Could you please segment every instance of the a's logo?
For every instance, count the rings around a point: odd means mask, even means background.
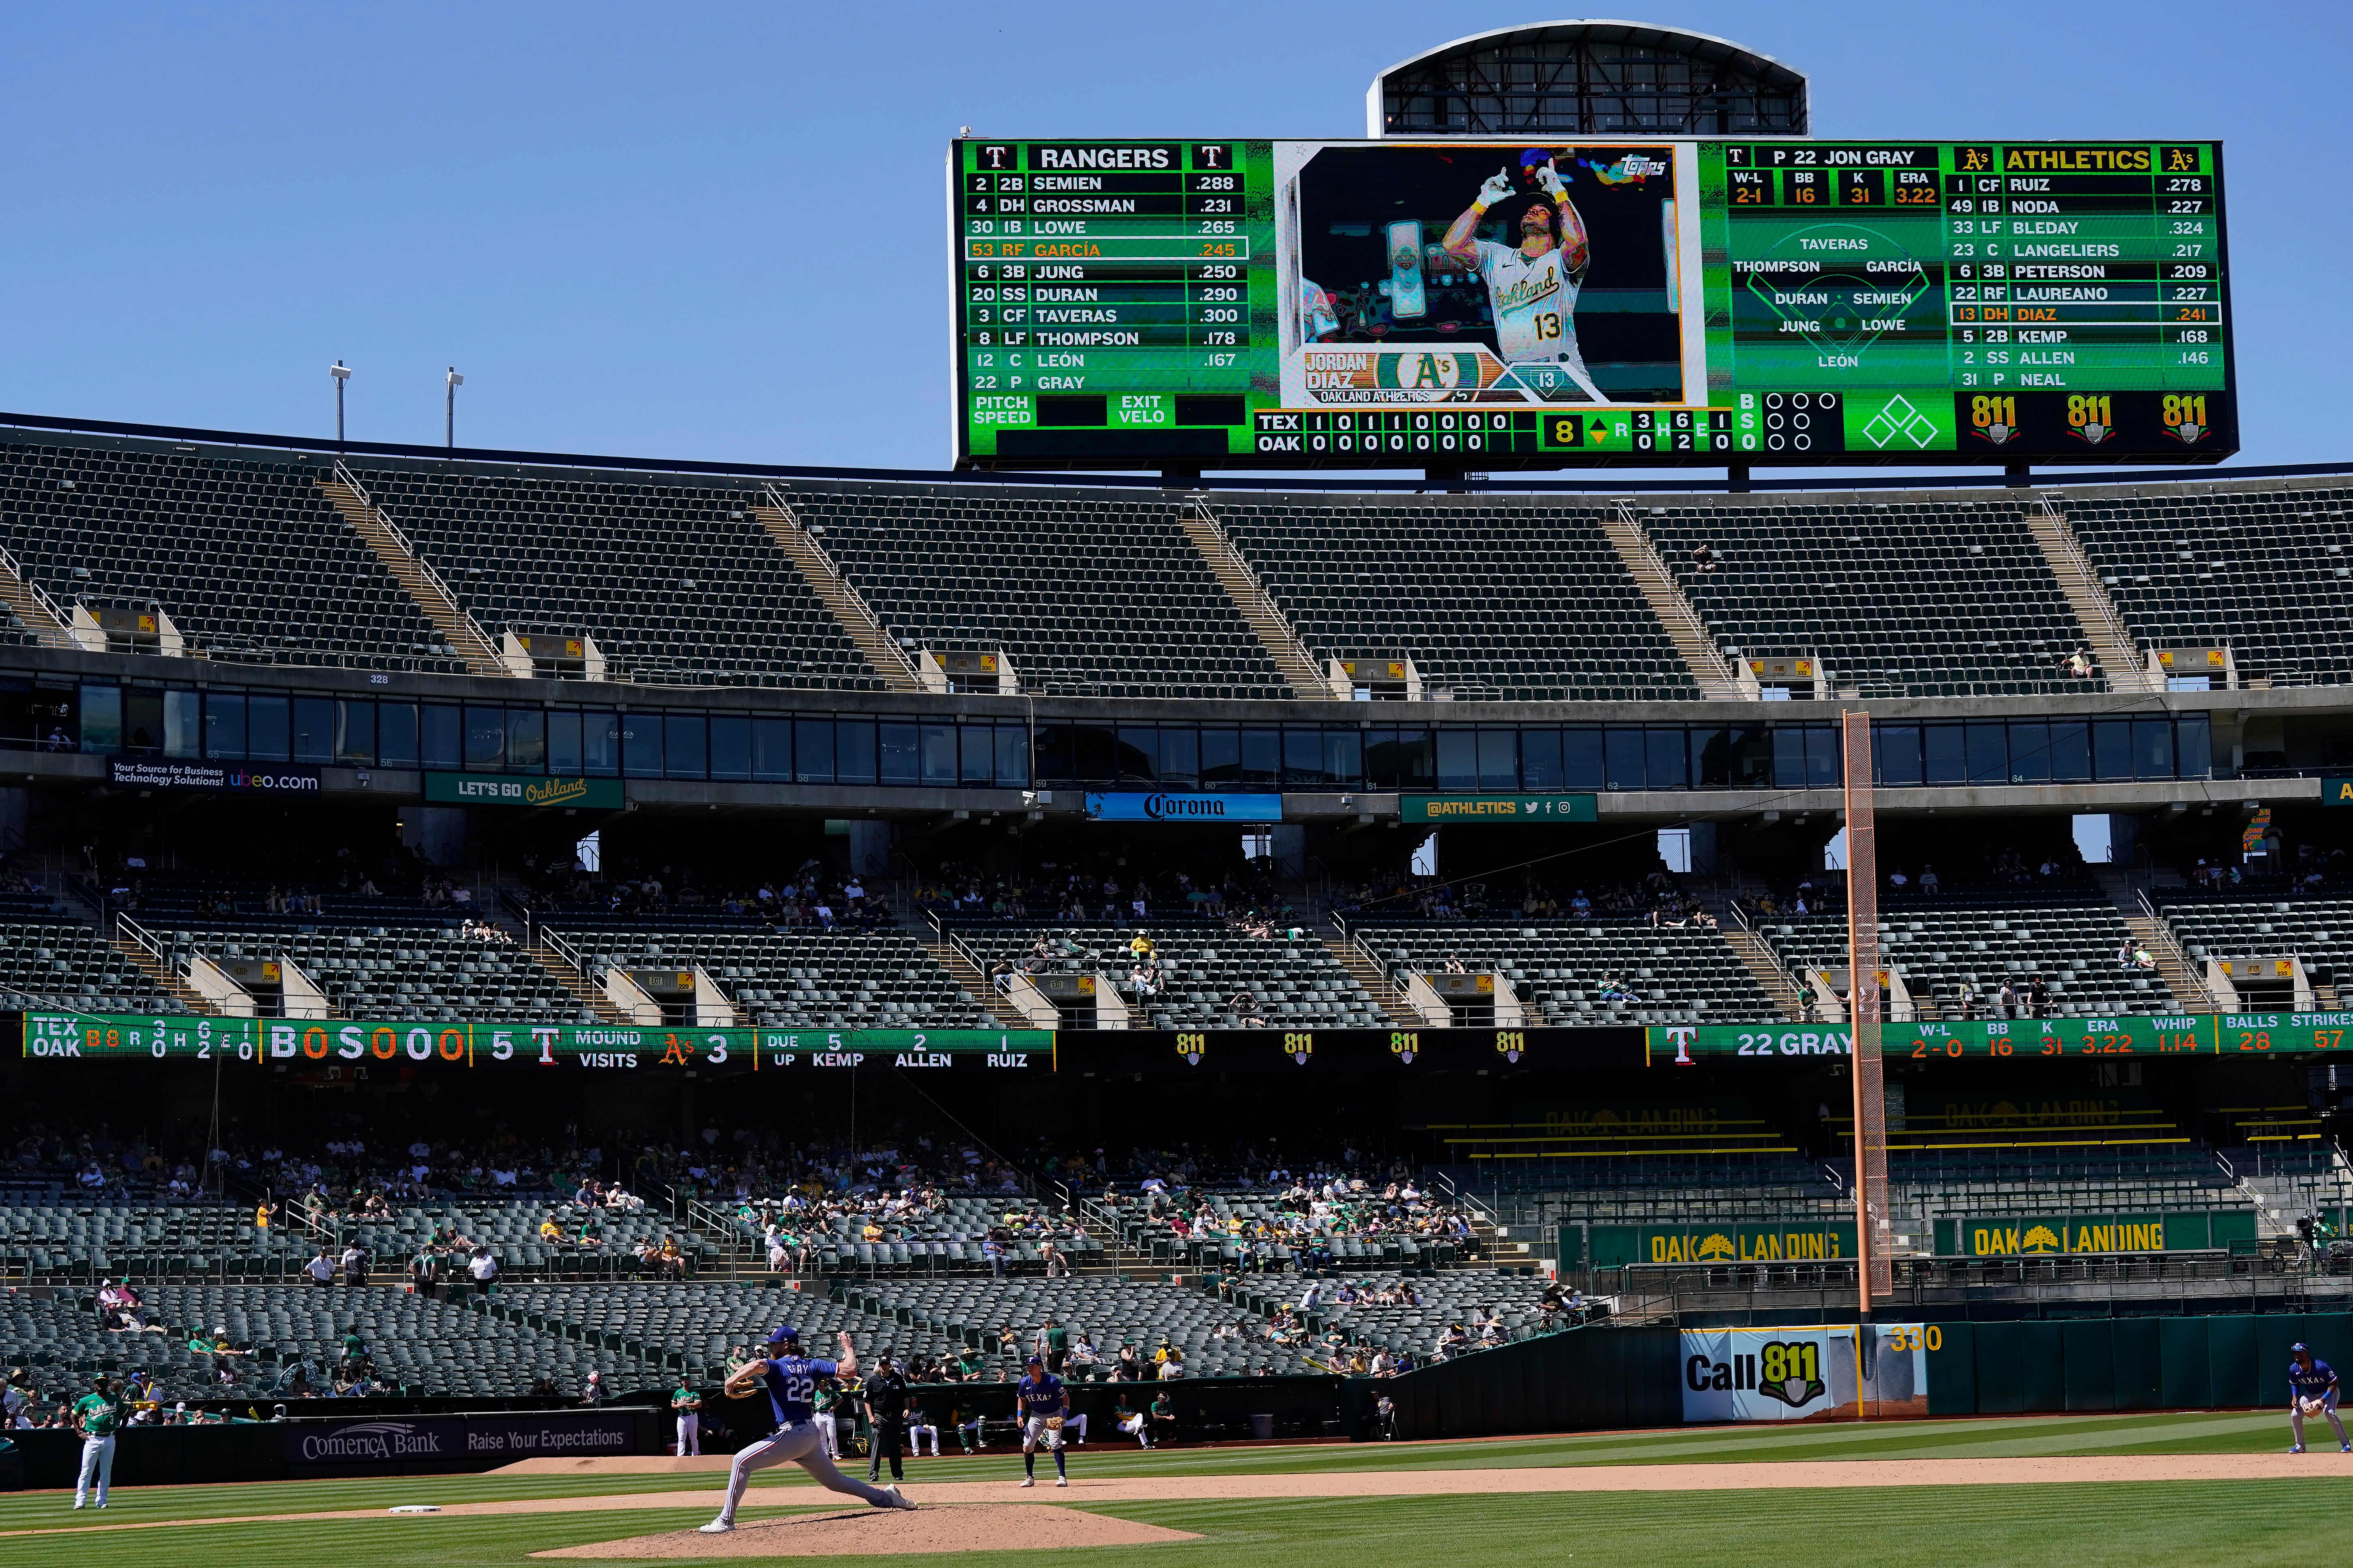
[[[1180,1034],[1176,1038],[1176,1052],[1191,1066],[1198,1067],[1203,1058],[1206,1047],[1206,1036],[1201,1034]]]
[[[2036,1225],[2026,1233],[2020,1244],[2021,1252],[2046,1253],[2059,1250],[2062,1245],[2059,1237],[2046,1226]]]
[[[1695,1254],[1696,1260],[1704,1262],[1717,1259],[1734,1260],[1737,1256],[1732,1239],[1721,1233],[1711,1233],[1699,1243]]]

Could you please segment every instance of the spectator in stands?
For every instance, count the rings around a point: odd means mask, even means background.
[[[349,1287],[359,1287],[366,1283],[367,1260],[365,1255],[355,1240],[347,1245],[340,1258],[344,1283]]]
[[[605,1404],[609,1396],[603,1380],[601,1370],[591,1370],[586,1380],[579,1403],[584,1406],[593,1408],[599,1407]]]
[[[1925,865],[1917,883],[1918,889],[1923,896],[1935,897],[1940,890],[1940,881],[1933,867]]]
[[[1713,573],[1720,569],[1722,562],[1709,542],[1703,542],[1691,552],[1691,556],[1695,571],[1704,574]]]
[[[474,1282],[477,1294],[486,1296],[491,1293],[499,1270],[497,1260],[486,1247],[476,1246],[468,1265],[468,1271]]]
[[[333,1264],[330,1261],[322,1246],[317,1249],[312,1258],[304,1268],[304,1273],[313,1284],[320,1286],[332,1285],[335,1272]]]
[[[2080,647],[2065,659],[2063,667],[2066,674],[2072,679],[2087,680],[2094,678],[2095,670],[2087,650]]]

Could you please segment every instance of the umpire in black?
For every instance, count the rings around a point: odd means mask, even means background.
[[[863,1395],[871,1434],[870,1447],[870,1481],[879,1483],[881,1465],[887,1455],[892,1481],[903,1480],[902,1458],[906,1428],[906,1414],[911,1394],[910,1384],[893,1359],[886,1355],[878,1357],[875,1368],[863,1381]]]

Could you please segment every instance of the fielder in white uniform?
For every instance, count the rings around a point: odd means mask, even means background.
[[[1574,382],[1594,403],[1608,403],[1585,366],[1575,338],[1572,311],[1590,262],[1589,237],[1547,153],[1533,148],[1522,155],[1521,177],[1538,190],[1519,216],[1521,242],[1517,248],[1475,238],[1477,224],[1492,206],[1514,198],[1514,178],[1508,168],[1487,179],[1474,202],[1456,219],[1441,242],[1446,254],[1487,283],[1499,356],[1508,363],[1545,367]]]

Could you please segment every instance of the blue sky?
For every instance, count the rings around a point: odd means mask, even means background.
[[[1372,73],[1448,37],[1546,16],[1527,5],[1201,0],[1180,5],[900,4],[858,5],[17,5],[0,62],[7,243],[0,248],[0,409],[316,436],[333,433],[328,362],[349,362],[353,437],[438,443],[444,365],[460,368],[459,441],[492,447],[771,462],[938,468],[947,450],[943,149],[961,124],[996,134],[1358,136]],[[2351,191],[2342,173],[2353,6],[2094,4],[2022,7],[1789,3],[1620,13],[1723,35],[1810,73],[1816,134],[1843,137],[2223,137],[2226,153],[2244,463],[2344,458]]]

